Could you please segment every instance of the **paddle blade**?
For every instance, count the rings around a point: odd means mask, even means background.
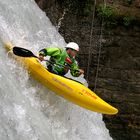
[[[38,57],[34,55],[31,51],[24,48],[16,47],[17,46],[13,47],[13,53],[16,55],[23,57],[36,57],[36,58]]]

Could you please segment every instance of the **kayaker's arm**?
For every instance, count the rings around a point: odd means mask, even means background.
[[[71,75],[75,77],[78,77],[82,74],[84,74],[84,70],[80,69],[79,68],[79,67],[76,61],[74,61],[74,62],[71,66],[71,70],[70,71]]]
[[[60,57],[61,50],[58,48],[54,48],[56,47],[52,48],[54,47],[50,48],[46,48],[39,51],[39,58],[42,62],[43,61],[45,56],[51,56],[55,58]]]

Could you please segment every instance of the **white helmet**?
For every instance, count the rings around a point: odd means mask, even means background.
[[[70,48],[74,50],[79,51],[79,45],[78,44],[73,42],[69,42],[66,46],[65,48]]]

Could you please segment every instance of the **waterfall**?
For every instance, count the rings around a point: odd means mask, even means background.
[[[12,42],[14,45],[30,49],[36,54],[39,50],[52,44],[64,47],[66,44],[62,36],[58,32],[57,30],[46,16],[44,12],[41,11],[33,0],[0,0],[0,140],[112,140],[106,127],[102,119],[102,115],[101,114],[89,111],[71,103],[52,92],[30,77],[27,71],[13,59],[11,57],[5,50],[3,46],[3,42]]]

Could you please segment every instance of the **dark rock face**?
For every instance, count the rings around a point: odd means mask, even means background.
[[[42,8],[55,26],[60,26],[59,31],[61,35],[65,38],[66,42],[73,41],[77,42],[81,47],[79,56],[79,60],[80,66],[84,69],[86,74],[85,78],[88,78],[89,86],[93,91],[96,87],[96,94],[98,95],[106,101],[119,109],[119,114],[112,116],[104,115],[104,120],[108,129],[110,130],[110,133],[114,140],[138,140],[140,136],[140,84],[140,28],[137,24],[130,27],[125,27],[121,25],[111,29],[104,27],[104,22],[103,25],[94,12],[95,8],[94,5],[94,1],[90,0],[91,1],[69,0],[36,0],[40,8]],[[116,3],[117,5],[129,7],[138,10],[139,6],[139,1],[131,1],[132,6],[128,1],[120,1]],[[107,2],[115,4],[115,2],[108,0]],[[92,20],[94,21],[92,27]],[[103,1],[99,0],[98,3]],[[95,15],[93,19],[93,14]]]
[[[118,115],[111,118],[109,116],[105,116],[104,119],[108,128],[109,128],[111,133],[112,137],[117,139],[118,140],[125,139],[129,140],[134,140],[139,138],[140,134],[140,124],[138,120],[140,119],[139,111],[140,107],[140,72],[140,65],[139,61],[140,57],[139,58],[140,49],[139,42],[140,30],[137,28],[127,29],[119,27],[117,28],[119,29],[112,30],[112,35],[109,37],[109,44],[103,46],[102,52],[103,51],[105,51],[105,58],[102,62],[102,58],[101,61],[102,65],[99,70],[98,87],[96,92],[107,101],[107,100],[113,104],[119,109],[119,113]],[[106,37],[108,38],[105,34]]]

